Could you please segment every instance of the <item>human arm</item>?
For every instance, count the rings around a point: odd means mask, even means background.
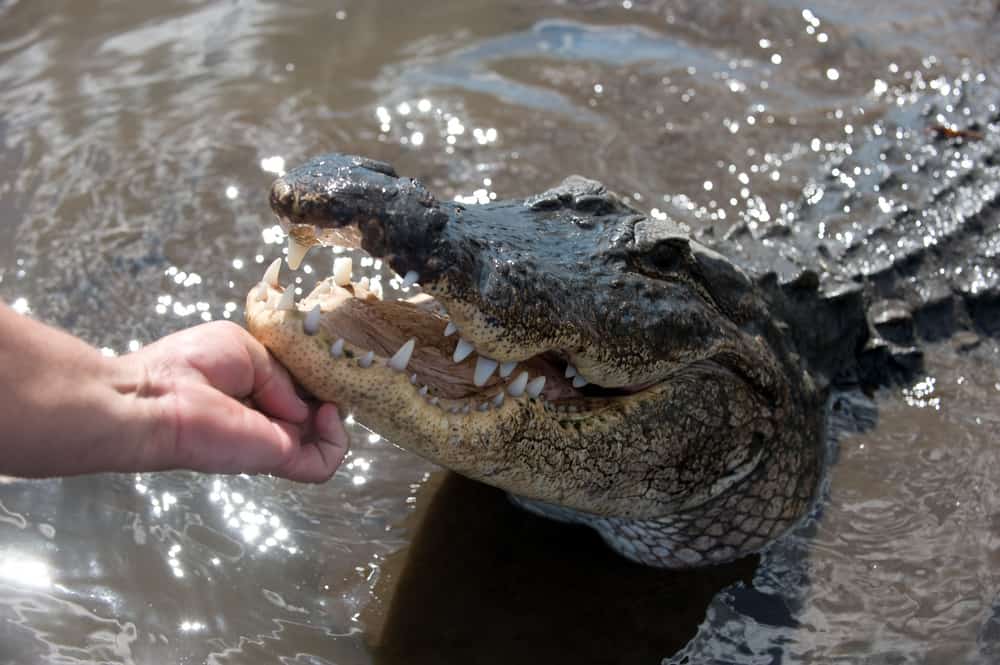
[[[179,468],[222,473],[269,473],[299,481],[322,482],[331,476],[346,454],[348,439],[334,404],[309,407],[296,394],[289,375],[248,332],[230,322],[208,323],[175,333],[127,355],[111,359],[75,337],[0,306],[0,474],[37,477],[109,471],[149,471]]]

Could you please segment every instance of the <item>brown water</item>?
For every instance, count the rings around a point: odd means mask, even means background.
[[[740,218],[767,225],[833,157],[894,105],[915,105],[958,76],[998,78],[1000,19],[996,2],[816,3],[808,11],[788,3],[505,2],[210,2],[0,2],[0,298],[35,317],[63,326],[113,353],[124,353],[173,330],[208,319],[238,318],[242,296],[280,249],[264,200],[273,172],[320,151],[336,149],[386,159],[447,197],[525,196],[576,171],[602,180],[646,209],[688,208],[690,220],[724,229]],[[633,566],[609,554],[589,532],[544,522],[512,509],[498,492],[453,477],[355,426],[353,457],[329,484],[312,488],[266,478],[208,477],[185,473],[0,482],[0,663],[69,662],[152,663],[656,663],[983,663],[1000,661],[1000,394],[999,350],[992,340],[965,355],[944,344],[929,349],[925,380],[877,395],[877,425],[863,434],[842,438],[817,517],[759,557],[707,572],[665,573]],[[331,268],[330,257],[315,253],[305,283]]]

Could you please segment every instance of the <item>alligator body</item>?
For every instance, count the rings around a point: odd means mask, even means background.
[[[1000,327],[998,278],[1000,175],[997,106],[982,90],[957,83],[962,95],[948,111],[932,109],[887,121],[823,180],[811,183],[797,209],[761,236],[740,225],[721,238],[694,236],[677,221],[647,217],[594,181],[575,176],[533,198],[471,206],[439,201],[416,180],[400,177],[388,165],[359,157],[327,154],[289,172],[272,185],[271,206],[291,237],[289,260],[294,268],[309,245],[358,245],[401,275],[404,290],[419,282],[421,295],[407,300],[383,300],[376,284],[354,280],[345,259],[301,301],[281,287],[276,264],[247,297],[248,328],[317,396],[350,406],[358,420],[400,445],[458,472],[505,489],[523,506],[550,517],[590,525],[622,555],[651,566],[682,567],[724,562],[758,550],[795,524],[810,509],[821,473],[827,395],[836,384],[873,385],[920,368],[920,340],[964,331],[965,344]],[[928,115],[948,112],[977,133],[976,140],[927,133]],[[849,219],[866,217],[864,232],[849,234]]]

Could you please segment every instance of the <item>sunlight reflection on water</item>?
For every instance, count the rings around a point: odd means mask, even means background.
[[[846,249],[869,237],[874,221],[923,204],[928,180],[918,174],[924,135],[892,124],[891,113],[911,117],[934,105],[928,120],[955,130],[962,124],[966,86],[996,80],[995,17],[970,4],[818,5],[693,3],[689,8],[630,2],[560,4],[295,4],[195,2],[181,8],[139,4],[127,12],[13,2],[0,10],[0,207],[10,240],[0,245],[0,296],[20,312],[65,326],[113,355],[128,353],[177,328],[219,318],[240,321],[240,302],[287,240],[266,207],[269,181],[311,154],[332,149],[373,155],[422,180],[443,198],[471,204],[536,193],[573,171],[602,180],[656,218],[677,217],[695,231],[711,227],[718,237],[742,224],[757,238],[801,219],[793,201],[823,212],[801,233]],[[335,479],[323,487],[300,487],[268,478],[204,477],[184,473],[0,483],[0,660],[142,662],[374,662],[361,610],[383,601],[372,593],[391,556],[415,537],[405,523],[435,467],[395,448],[347,417],[355,450]],[[925,378],[878,396],[878,428],[843,440],[820,519],[767,554],[749,589],[727,589],[712,601],[686,655],[734,662],[871,660],[930,663],[983,662],[995,651],[997,491],[997,350],[986,342],[968,357],[935,346]],[[333,249],[394,296],[400,279],[355,249]],[[866,154],[863,138],[891,133],[916,147],[899,155]],[[332,255],[316,253],[293,280],[300,290],[331,271]],[[983,262],[962,274],[974,292],[997,276],[986,246]],[[955,175],[976,167],[962,145],[938,144]],[[782,621],[744,600],[749,592],[767,596],[795,620]],[[843,192],[879,193],[865,205],[832,205]],[[934,247],[947,229],[924,227],[914,242]],[[886,241],[877,256],[891,262],[905,249]],[[500,554],[517,560],[519,531]],[[893,192],[882,182],[889,172],[903,181]]]

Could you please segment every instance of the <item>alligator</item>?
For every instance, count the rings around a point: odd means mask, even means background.
[[[574,176],[529,199],[470,204],[437,200],[418,180],[400,176],[386,163],[352,155],[326,154],[284,174],[270,188],[270,205],[289,236],[288,263],[296,269],[310,246],[358,246],[393,269],[402,297],[384,299],[381,283],[353,277],[351,258],[335,258],[332,273],[297,302],[293,286],[281,287],[279,258],[246,297],[247,328],[317,397],[341,403],[363,424],[401,446],[468,477],[502,488],[522,507],[547,517],[592,526],[617,553],[645,565],[676,568],[723,563],[760,550],[802,520],[814,503],[822,475],[830,396],[845,386],[872,387],[915,375],[921,368],[923,342],[953,335],[964,346],[1000,329],[1000,163],[1000,113],[986,88],[967,78],[956,80],[944,102],[915,104],[877,121],[777,220],[761,226],[745,218],[717,238],[707,226],[693,233],[681,216],[646,215],[595,180]]]

